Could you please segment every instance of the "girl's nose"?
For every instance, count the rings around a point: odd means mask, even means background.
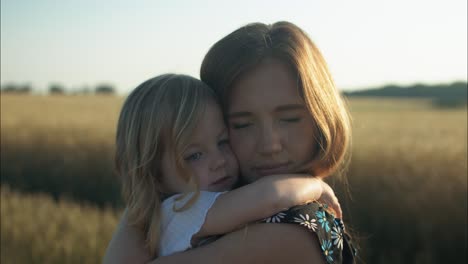
[[[226,163],[226,159],[223,154],[222,152],[218,151],[214,156],[212,161],[211,164],[210,168],[212,171],[216,171],[217,170],[225,167]]]

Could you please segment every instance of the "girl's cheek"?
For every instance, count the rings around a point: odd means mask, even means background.
[[[202,188],[206,181],[205,177],[209,176],[208,175],[208,170],[204,169],[204,166],[202,160],[191,165],[192,170],[193,172],[193,176],[195,177],[194,181],[195,179]]]

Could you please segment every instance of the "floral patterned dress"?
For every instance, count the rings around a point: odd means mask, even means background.
[[[356,250],[352,243],[350,236],[346,232],[344,224],[342,220],[338,218],[335,218],[333,214],[328,212],[328,208],[326,204],[322,204],[317,202],[313,202],[308,204],[299,206],[292,207],[286,210],[265,219],[261,222],[270,223],[284,223],[297,224],[316,234],[317,236],[327,263],[355,263]]]

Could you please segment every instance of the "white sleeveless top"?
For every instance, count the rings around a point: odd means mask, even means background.
[[[192,247],[191,240],[193,235],[199,232],[204,222],[209,209],[211,208],[218,196],[225,192],[213,192],[201,191],[197,200],[186,210],[179,212],[173,211],[173,207],[180,208],[192,197],[193,193],[188,194],[185,198],[179,201],[174,201],[180,195],[175,195],[168,198],[163,201],[161,211],[161,230],[159,256],[166,256],[178,252],[184,251]]]

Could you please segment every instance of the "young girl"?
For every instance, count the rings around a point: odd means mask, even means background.
[[[273,215],[287,208],[320,199],[332,204],[338,204],[329,197],[334,197],[331,188],[320,180],[309,175],[274,175],[260,179],[251,184],[230,191],[238,181],[238,166],[237,161],[230,148],[228,135],[216,97],[210,88],[200,81],[185,75],[166,74],[151,79],[143,83],[132,92],[124,103],[118,122],[116,144],[116,160],[117,170],[122,179],[124,197],[127,204],[128,224],[143,232],[146,239],[145,243],[152,256],[163,256],[182,251],[199,244],[208,237],[230,232],[250,223]],[[341,209],[334,208],[339,214]]]

